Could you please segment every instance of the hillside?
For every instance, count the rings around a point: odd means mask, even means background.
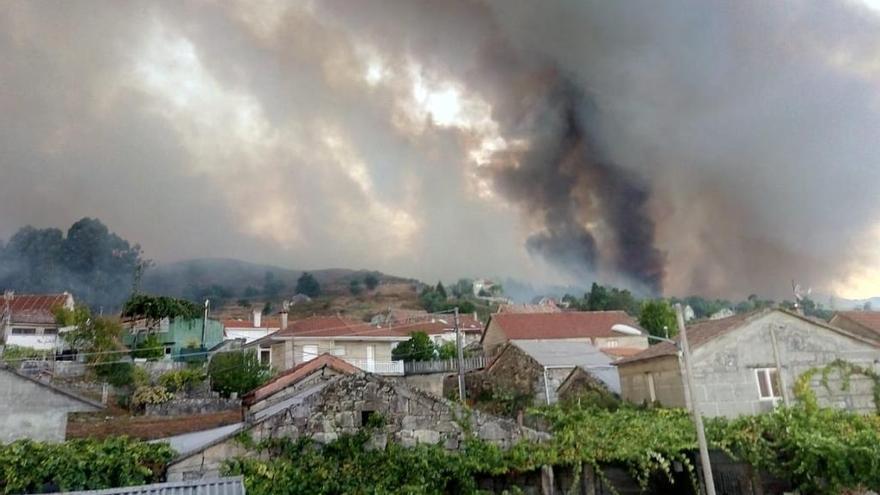
[[[142,285],[143,291],[181,297],[191,296],[194,288],[208,288],[212,286],[219,286],[230,291],[230,297],[240,297],[248,286],[259,290],[264,286],[267,273],[271,273],[282,284],[281,295],[292,294],[297,280],[304,271],[233,259],[215,258],[204,258],[159,265],[149,269],[145,275]],[[412,283],[417,281],[380,273],[375,271],[332,268],[309,271],[317,280],[325,293],[344,293],[348,291],[349,283],[355,279],[362,280],[367,274],[373,274],[383,283]]]

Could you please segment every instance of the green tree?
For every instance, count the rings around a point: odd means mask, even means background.
[[[312,298],[319,296],[321,293],[321,289],[320,285],[313,275],[305,271],[297,280],[296,289],[296,293],[304,294]]]
[[[379,280],[375,274],[369,274],[364,277],[364,284],[368,290],[373,291],[379,284]]]
[[[642,303],[641,310],[639,317],[639,325],[646,330],[652,335],[659,337],[673,337],[677,332],[677,324],[675,311],[666,301],[657,299],[646,301]]]
[[[606,288],[593,281],[590,292],[586,294],[584,298],[586,302],[586,310],[591,311],[600,311],[608,309],[610,301],[610,297]]]
[[[360,280],[354,279],[350,281],[349,288],[351,294],[356,296],[361,294],[363,292],[363,288]]]
[[[448,295],[442,283],[443,282],[438,281],[435,290],[438,294],[438,295],[444,299],[444,300],[448,298]]]
[[[132,353],[132,357],[153,360],[164,358],[164,346],[156,334],[150,334],[136,345],[136,349]]]
[[[436,352],[435,344],[431,340],[425,332],[416,331],[410,334],[410,339],[399,344],[392,350],[392,357],[395,360],[412,361],[425,361],[434,359]]]
[[[211,380],[211,389],[228,398],[232,393],[236,393],[240,396],[265,383],[271,376],[269,366],[261,363],[255,351],[251,349],[247,350],[224,352],[218,353],[211,358],[208,368],[208,375]]]
[[[456,345],[454,341],[446,341],[441,344],[437,349],[438,357],[441,359],[452,359],[457,358],[457,350]]]

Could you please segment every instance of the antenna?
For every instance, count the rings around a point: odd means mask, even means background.
[[[801,285],[792,280],[792,290],[795,298],[794,307],[795,311],[802,314],[802,306],[801,302],[806,298],[812,293],[812,288],[808,288],[804,290]]]

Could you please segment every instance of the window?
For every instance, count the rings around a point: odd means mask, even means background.
[[[260,363],[264,365],[268,365],[271,364],[271,350],[270,348],[266,348],[264,349],[260,349]]]
[[[36,333],[36,329],[34,328],[12,328],[12,335],[35,335]]]
[[[776,368],[761,368],[755,370],[757,385],[758,385],[759,397],[760,400],[775,400],[781,398],[781,390],[778,373]]]
[[[170,357],[172,354],[173,349],[172,346],[165,346],[164,349],[164,353],[166,357]]]
[[[58,333],[58,329],[56,328],[46,328],[44,329],[43,330],[43,335],[57,335]]]
[[[316,358],[318,355],[318,345],[304,345],[302,349],[303,349],[303,362],[306,362]]]
[[[605,346],[607,348],[614,348],[618,347],[619,343],[616,339],[610,339],[606,341]]]

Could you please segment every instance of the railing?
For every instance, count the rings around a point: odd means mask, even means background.
[[[404,375],[404,361],[377,361],[358,359],[342,358],[347,362],[367,372],[383,375]]]
[[[404,362],[404,370],[406,375],[417,374],[426,374],[435,373],[454,372],[458,372],[457,359],[453,359],[424,361]],[[482,369],[485,365],[486,361],[484,355],[475,355],[477,356],[465,357],[462,361],[464,372],[476,369]]]

